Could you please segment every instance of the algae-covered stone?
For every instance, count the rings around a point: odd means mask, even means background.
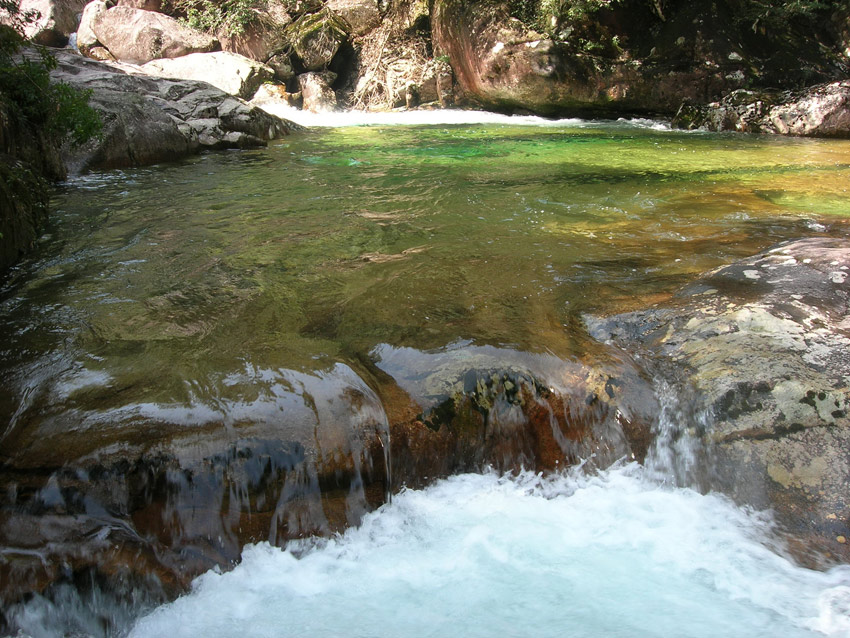
[[[348,26],[340,17],[326,10],[302,17],[287,28],[286,35],[294,51],[308,71],[320,71],[327,68],[341,46],[348,39]]]

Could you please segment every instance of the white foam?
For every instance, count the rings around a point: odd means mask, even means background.
[[[246,548],[242,564],[227,574],[210,572],[196,580],[192,593],[154,611],[136,624],[131,636],[352,636],[394,637],[457,636],[605,636],[749,636],[848,636],[850,585],[850,566],[823,573],[800,568],[769,548],[773,531],[768,517],[737,508],[725,498],[684,489],[660,488],[643,478],[640,467],[631,465],[588,478],[577,474],[544,479],[527,473],[511,480],[493,474],[456,476],[421,491],[403,491],[393,502],[368,516],[360,527],[325,543],[279,550],[264,543]]]
[[[308,127],[330,127],[391,125],[398,126],[499,124],[504,125],[550,127],[585,127],[599,125],[599,122],[575,118],[550,119],[531,115],[506,115],[486,111],[453,109],[388,111],[384,112],[350,111],[339,111],[316,113],[295,108],[283,103],[261,104],[262,109],[274,115]],[[669,130],[669,125],[659,121],[644,119],[618,119],[616,125],[657,130]],[[609,121],[606,125],[616,124]]]

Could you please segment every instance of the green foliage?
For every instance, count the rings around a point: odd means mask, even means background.
[[[175,0],[174,7],[180,12],[185,13],[184,23],[192,28],[212,34],[225,34],[231,36],[237,36],[243,34],[248,26],[260,19],[261,13],[255,9],[263,9],[263,0]]]
[[[741,3],[740,20],[750,27],[754,31],[765,28],[770,29],[787,26],[789,21],[810,20],[817,18],[819,13],[834,9],[838,3],[834,0],[746,0]]]
[[[75,146],[83,143],[100,132],[102,123],[97,112],[88,105],[89,92],[83,92],[63,83],[51,83],[50,71],[56,67],[56,59],[43,47],[35,47],[24,54],[24,28],[38,17],[34,12],[21,13],[17,0],[0,0],[0,12],[6,24],[0,25],[0,99],[12,115],[25,122],[35,130],[41,131],[58,144],[70,140]]]

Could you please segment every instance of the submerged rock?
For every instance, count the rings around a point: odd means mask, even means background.
[[[73,171],[139,165],[171,160],[208,148],[237,148],[263,145],[267,141],[287,134],[298,127],[251,106],[205,82],[189,80],[156,79],[142,73],[138,68],[127,65],[120,67],[93,61],[67,51],[56,51],[58,66],[51,77],[79,89],[93,91],[89,102],[104,118],[104,130],[100,137],[89,142],[80,149],[67,149],[67,162]]]
[[[714,485],[739,501],[761,508],[772,507],[788,529],[829,556],[846,562],[850,557],[846,546],[835,539],[850,533],[850,456],[850,386],[850,246],[845,240],[818,238],[787,243],[759,255],[716,270],[683,290],[673,302],[645,311],[587,321],[593,336],[631,350],[642,349],[679,371],[696,392],[703,407],[713,417],[705,436],[717,464]]]
[[[850,138],[850,80],[813,86],[803,91],[760,91],[738,90],[728,95],[721,100],[704,106],[686,104],[681,107],[673,120],[674,127],[692,130],[697,128],[713,131],[731,131],[805,136]]]

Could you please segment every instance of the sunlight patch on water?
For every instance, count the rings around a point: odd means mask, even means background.
[[[191,594],[156,610],[136,624],[130,636],[345,636],[647,636],[670,637],[849,635],[850,567],[843,566],[824,573],[800,568],[777,553],[770,517],[738,508],[724,498],[683,489],[661,488],[644,478],[641,467],[632,464],[589,477],[578,472],[546,478],[527,473],[511,479],[492,474],[455,476],[421,491],[405,490],[390,504],[367,516],[361,526],[327,542],[294,544],[284,551],[264,543],[246,548],[242,564],[227,574],[208,573],[196,580]]]

